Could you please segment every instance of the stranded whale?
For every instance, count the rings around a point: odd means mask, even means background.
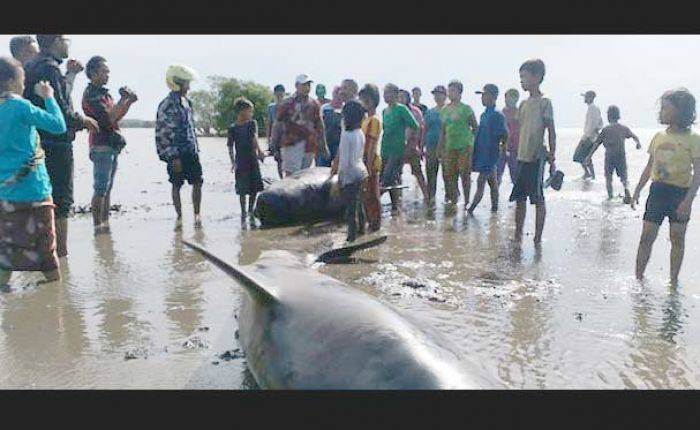
[[[300,258],[287,251],[265,251],[255,264],[241,268],[230,265],[201,247],[185,241],[190,246],[240,283],[245,291],[239,313],[239,339],[246,354],[249,369],[261,387],[276,389],[451,389],[492,388],[498,385],[473,364],[464,362],[436,335],[418,327],[393,309],[366,293],[307,267]]]

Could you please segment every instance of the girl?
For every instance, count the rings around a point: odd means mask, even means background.
[[[659,118],[660,123],[668,126],[667,130],[656,133],[649,146],[649,160],[641,176],[631,201],[632,209],[639,200],[640,193],[651,176],[652,182],[643,219],[644,223],[636,260],[636,277],[642,279],[649,259],[652,247],[664,218],[668,217],[670,225],[671,252],[670,257],[671,283],[676,286],[684,252],[686,230],[694,197],[700,186],[700,136],[692,131],[691,127],[696,118],[695,99],[687,89],[682,88],[663,93]]]
[[[66,123],[55,99],[53,89],[48,82],[38,82],[33,89],[45,102],[46,110],[42,110],[20,96],[24,91],[24,72],[20,63],[13,59],[2,57],[0,61],[0,285],[7,285],[13,271],[42,271],[47,281],[60,280],[59,263],[56,251],[56,234],[51,185],[44,161],[44,154],[38,142],[37,127],[53,134],[66,133]]]
[[[361,123],[365,115],[366,111],[358,101],[350,100],[345,105],[342,110],[344,130],[342,131],[338,153],[332,164],[331,175],[337,172],[342,195],[346,206],[346,219],[348,226],[347,242],[355,242],[358,226],[364,226],[364,212],[362,204],[362,189],[364,181],[368,176],[368,172],[363,161],[363,157],[365,142],[364,134],[361,129]]]
[[[229,128],[227,144],[232,165],[231,171],[235,173],[235,189],[239,197],[241,208],[241,218],[244,219],[246,215],[246,198],[248,198],[248,211],[252,218],[257,193],[263,190],[263,186],[258,159],[263,162],[264,156],[259,147],[257,137],[258,129],[257,123],[253,118],[254,104],[241,96],[234,101],[234,110],[237,114],[236,123]]]
[[[379,176],[382,164],[379,149],[379,140],[382,130],[381,122],[376,114],[376,109],[379,103],[380,96],[378,87],[373,84],[366,84],[359,93],[359,98],[363,106],[367,112],[367,116],[362,121],[361,126],[365,139],[364,158],[365,166],[368,171],[368,178],[364,195],[364,208],[369,226],[369,231],[372,232],[379,230],[381,223],[381,210],[379,180]]]

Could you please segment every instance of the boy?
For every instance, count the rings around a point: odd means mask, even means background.
[[[506,105],[502,111],[505,117],[508,129],[508,144],[505,152],[501,152],[498,165],[497,177],[499,186],[501,184],[506,165],[507,165],[511,183],[514,184],[516,175],[517,163],[517,155],[519,140],[519,123],[517,103],[520,97],[519,92],[514,88],[507,90],[504,97]]]
[[[486,109],[481,115],[475,140],[473,170],[479,173],[476,192],[468,212],[472,213],[479,203],[483,195],[486,182],[488,181],[491,194],[491,211],[495,213],[498,209],[499,194],[496,168],[500,152],[505,152],[508,138],[508,132],[506,127],[505,118],[502,113],[496,111],[495,106],[499,91],[495,84],[486,84],[481,91],[475,93],[481,95],[482,103]]]
[[[583,165],[592,165],[591,159],[593,154],[602,143],[605,148],[605,170],[606,186],[609,200],[613,198],[612,181],[613,172],[616,172],[624,187],[624,203],[629,205],[631,196],[628,189],[626,157],[624,147],[624,143],[627,138],[631,138],[635,140],[637,150],[641,149],[641,145],[637,136],[627,127],[618,123],[620,116],[620,112],[617,106],[612,105],[608,108],[607,115],[609,125],[603,128],[598,136],[590,153],[584,161]]]
[[[520,135],[518,153],[518,165],[515,183],[509,201],[517,201],[516,210],[516,240],[521,240],[526,211],[526,199],[529,198],[531,204],[536,205],[536,232],[534,238],[535,244],[540,244],[546,215],[546,210],[543,192],[543,179],[545,162],[550,161],[550,174],[555,171],[555,161],[556,139],[552,104],[550,100],[544,97],[540,89],[545,73],[545,66],[541,59],[529,60],[522,64],[519,70],[521,85],[524,91],[529,92],[529,98],[521,103],[519,108],[520,128]],[[544,133],[547,129],[549,149],[547,153],[544,144]]]
[[[678,277],[684,254],[686,228],[689,220],[693,201],[700,185],[700,136],[692,131],[691,127],[696,118],[694,97],[686,88],[665,92],[661,99],[660,123],[668,126],[667,130],[656,133],[649,146],[649,159],[633,195],[631,203],[632,209],[638,201],[640,193],[651,176],[652,182],[643,219],[644,223],[636,260],[636,278],[642,280],[659,228],[665,217],[669,217],[671,249],[670,260],[671,284],[677,285]]]

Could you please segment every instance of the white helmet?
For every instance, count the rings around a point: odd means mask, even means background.
[[[197,79],[197,75],[195,71],[187,66],[175,64],[169,66],[166,73],[166,83],[172,91],[179,91],[180,87],[175,81],[192,81]]]

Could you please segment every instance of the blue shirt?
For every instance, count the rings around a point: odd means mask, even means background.
[[[489,106],[481,115],[475,139],[474,155],[473,162],[473,171],[484,173],[490,173],[497,163],[499,156],[499,142],[501,138],[507,135],[507,129],[505,123],[505,118],[503,114],[495,110],[495,107]]]
[[[36,166],[30,170],[28,174],[12,184],[3,184],[35,156],[38,143],[38,137],[37,128],[52,134],[60,134],[65,133],[67,129],[63,115],[55,98],[51,97],[44,99],[46,110],[39,108],[24,98],[14,95],[9,95],[0,105],[0,200],[22,202],[41,201],[51,196],[52,190],[49,177],[43,159],[39,160]]]
[[[274,102],[268,105],[267,110],[268,116],[267,120],[267,124],[271,126],[274,122],[275,119],[277,115],[277,104],[278,103]]]
[[[440,113],[440,109],[436,106],[428,110],[425,114],[424,119],[426,127],[426,140],[425,145],[427,149],[432,151],[436,149],[438,144],[442,125]]]

